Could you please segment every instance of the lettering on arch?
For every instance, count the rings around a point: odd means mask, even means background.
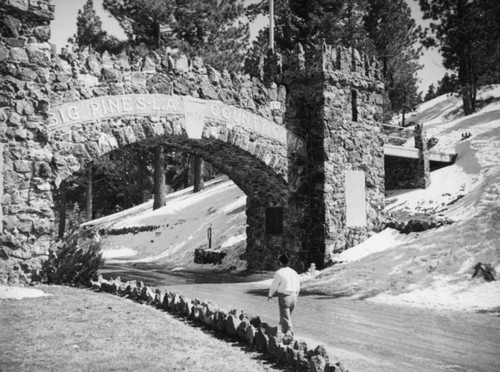
[[[156,94],[127,94],[129,95],[104,96],[73,102],[66,103],[52,108],[49,112],[49,132],[63,130],[75,124],[126,116],[148,116],[155,115],[162,116],[177,115],[185,118],[187,135],[191,138],[200,139],[204,125],[207,120],[217,121],[242,127],[283,144],[292,152],[305,156],[306,150],[305,141],[282,126],[277,124],[270,120],[240,108],[227,105],[220,101],[198,99],[187,96]]]

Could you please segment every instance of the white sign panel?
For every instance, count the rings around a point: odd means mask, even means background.
[[[203,131],[205,119],[205,113],[206,101],[189,97],[183,97],[183,103],[184,111],[186,122],[186,131],[189,138],[196,139],[201,139]]]
[[[366,211],[366,202],[365,179],[365,173],[362,171],[345,171],[345,187],[346,209],[346,225],[349,227],[361,227],[366,226],[367,222]]]

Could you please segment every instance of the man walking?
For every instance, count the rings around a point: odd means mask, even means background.
[[[300,284],[299,277],[296,271],[289,267],[288,266],[290,260],[288,255],[286,253],[279,256],[279,263],[281,268],[275,273],[272,284],[269,290],[268,299],[269,302],[277,291],[278,294],[281,330],[285,334],[293,335],[293,327],[291,319],[291,315],[297,302],[297,297],[300,291]]]

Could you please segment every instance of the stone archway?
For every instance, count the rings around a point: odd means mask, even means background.
[[[251,268],[273,268],[276,245],[285,246],[286,236],[290,235],[287,219],[283,220],[283,231],[279,235],[266,233],[264,224],[267,207],[284,207],[288,205],[288,156],[305,156],[305,145],[303,141],[285,128],[256,115],[218,101],[195,99],[188,97],[154,94],[106,96],[77,102],[70,102],[51,108],[49,113],[48,144],[54,156],[52,179],[56,186],[67,177],[93,160],[117,148],[135,143],[141,143],[152,146],[163,142],[186,152],[195,154],[215,165],[231,178],[247,196],[247,249]]]
[[[215,70],[197,58],[189,60],[185,57],[138,48],[128,54],[114,56],[87,53],[56,55],[48,41],[48,29],[54,10],[48,0],[0,2],[0,10],[18,20],[0,29],[0,154],[0,197],[1,201],[0,274],[14,267],[28,272],[43,259],[53,240],[52,192],[63,179],[89,161],[115,148],[140,141],[166,141],[223,164],[236,182],[248,195],[247,209],[252,216],[247,259],[253,269],[269,267],[279,253],[272,249],[278,243],[291,253],[297,268],[306,268],[311,261],[321,268],[333,252],[340,251],[358,243],[381,224],[384,201],[384,155],[380,126],[375,119],[381,111],[383,85],[379,81],[380,72],[377,62],[351,49],[322,46],[305,52],[299,44],[295,51],[281,59],[272,54],[265,57],[263,69],[255,77]],[[284,227],[277,235],[265,231],[265,221],[267,208],[280,208]],[[251,168],[253,177],[244,176],[242,163]]]

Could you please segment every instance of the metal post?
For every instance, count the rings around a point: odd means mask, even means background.
[[[212,243],[212,229],[210,226],[207,230],[208,245],[208,249],[211,249]]]
[[[271,51],[274,53],[274,0],[269,0],[269,22],[270,20],[269,27],[269,43]]]

